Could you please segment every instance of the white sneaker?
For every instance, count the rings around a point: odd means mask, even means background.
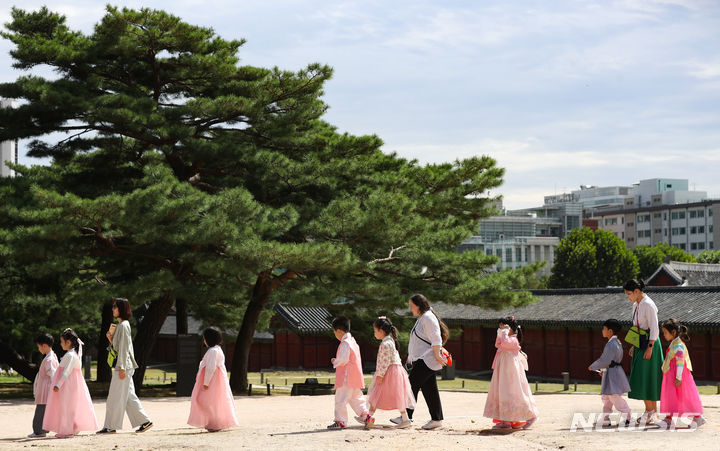
[[[403,421],[401,416],[397,416],[399,417],[391,418],[390,420],[392,423],[397,424],[401,424]],[[412,419],[408,420],[412,423],[413,421]]]
[[[707,421],[703,416],[694,418],[690,425],[691,428],[696,428],[701,426],[707,422]]]
[[[422,429],[429,430],[433,430],[442,427],[442,421],[438,420],[431,420],[422,426]]]
[[[412,425],[412,421],[408,419],[409,420],[401,421],[396,425],[396,429],[403,429],[410,428]]]
[[[359,423],[363,425],[365,424],[365,421],[363,417],[359,416],[354,416],[354,419]]]

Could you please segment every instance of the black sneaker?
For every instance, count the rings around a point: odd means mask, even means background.
[[[116,430],[108,429],[109,428],[104,428],[96,432],[96,434],[112,434],[116,433]]]
[[[149,421],[147,422],[142,424],[136,431],[136,433],[140,433],[144,432],[153,427],[153,423]]]

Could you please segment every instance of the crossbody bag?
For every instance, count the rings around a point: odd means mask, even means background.
[[[644,350],[647,348],[649,340],[649,330],[646,330],[639,327],[639,325],[635,325],[636,320],[639,308],[639,304],[635,309],[632,320],[632,326],[628,331],[625,337],[625,341],[630,344],[639,349]]]
[[[441,357],[444,361],[447,366],[452,366],[452,357],[451,353],[441,346],[441,349],[440,353]],[[410,333],[413,334],[419,339],[432,347],[431,342],[421,337],[417,332],[415,327],[415,325]],[[410,362],[410,368],[412,368],[412,364]]]

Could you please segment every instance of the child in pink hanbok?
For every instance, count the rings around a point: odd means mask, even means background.
[[[38,349],[44,356],[34,380],[33,391],[36,407],[33,422],[33,433],[27,436],[30,438],[45,437],[48,431],[42,429],[47,402],[49,395],[52,390],[52,383],[54,376],[59,364],[56,356],[52,348],[54,341],[53,336],[47,333],[43,333],[34,340]]]
[[[220,345],[223,341],[221,332],[215,326],[203,330],[204,343],[208,348],[200,364],[191,398],[190,414],[188,420],[189,425],[204,428],[211,432],[229,428],[238,425],[237,415],[225,365],[225,357]]]
[[[74,331],[68,328],[63,331],[60,336],[60,342],[62,349],[67,351],[60,362],[52,382],[53,390],[48,398],[42,429],[49,431],[56,431],[56,438],[66,438],[71,437],[81,431],[95,431],[98,426],[91,398],[81,371],[82,342]]]
[[[414,409],[416,405],[408,375],[403,366],[397,348],[397,330],[387,317],[381,316],[373,324],[375,338],[381,341],[377,356],[376,370],[368,390],[368,399],[370,419],[365,422],[365,428],[370,429],[375,421],[372,416],[377,409],[386,410],[400,410],[401,420],[395,428],[409,428],[411,424],[406,409]]]
[[[667,416],[662,420],[668,427],[672,424],[673,416],[693,416],[691,427],[697,427],[707,422],[703,416],[703,406],[692,373],[692,365],[686,344],[689,340],[688,329],[674,318],[663,322],[661,330],[666,341],[670,342],[662,367],[663,376],[660,400],[660,412]]]
[[[340,341],[335,357],[330,360],[336,370],[335,383],[335,405],[334,414],[335,420],[326,428],[330,430],[344,430],[347,426],[347,405],[349,404],[356,414],[356,420],[364,424],[372,420],[369,414],[362,390],[365,386],[362,368],[362,362],[359,346],[350,333],[350,320],[346,317],[341,315],[333,319],[332,326],[335,337]]]
[[[522,329],[512,316],[500,320],[495,344],[497,352],[492,365],[493,373],[484,411],[484,416],[492,419],[495,424],[493,428],[504,428],[525,429],[531,426],[537,419],[538,411],[525,374],[528,368],[527,357],[521,350],[522,334]]]

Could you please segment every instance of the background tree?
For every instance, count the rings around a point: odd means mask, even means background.
[[[329,305],[341,296],[351,299],[348,309],[367,315],[403,307],[411,293],[422,290],[435,299],[497,307],[531,302],[528,292],[510,290],[531,284],[539,265],[491,274],[484,269],[497,261],[479,250],[456,254],[457,245],[476,230],[480,220],[494,211],[488,191],[501,185],[503,172],[489,156],[426,166],[381,152],[382,142],[378,137],[341,134],[323,120],[322,86],[331,76],[330,68],[316,63],[296,72],[240,66],[237,54],[243,41],[225,41],[210,29],[192,26],[162,11],[108,8],[105,17],[89,36],[67,29],[64,18],[45,9],[33,13],[14,9],[4,36],[16,44],[12,54],[17,68],[29,70],[42,63],[55,69],[58,79],[27,76],[0,86],[0,95],[25,100],[17,110],[0,110],[0,139],[39,138],[60,131],[70,136],[56,144],[37,139],[30,144],[31,156],[52,157],[52,165],[43,169],[17,167],[31,200],[13,216],[7,230],[24,217],[46,241],[37,244],[57,258],[61,270],[79,280],[74,296],[93,300],[83,305],[98,319],[104,303],[113,296],[127,296],[136,308],[144,305],[134,341],[140,370],[134,376],[139,387],[153,343],[170,309],[189,311],[204,322],[238,329],[230,383],[237,392],[247,386],[247,364],[254,331],[265,323],[275,302]],[[13,235],[16,242],[30,236],[20,231]]]
[[[700,263],[705,263],[716,264],[720,263],[720,250],[713,251],[709,250],[705,250],[698,255],[697,260]]]
[[[654,273],[668,256],[671,261],[690,262],[695,262],[696,260],[694,256],[677,247],[672,246],[667,243],[658,243],[652,246],[644,245],[636,246],[633,252],[638,260],[640,270],[639,275],[642,279],[646,279]]]
[[[586,227],[582,227],[571,231],[566,237],[562,239],[555,251],[554,257],[555,261],[549,283],[551,288],[583,288],[613,286],[621,286],[628,279],[636,277],[639,270],[637,258],[626,246],[623,240],[619,238],[609,231],[603,230],[594,231]]]

